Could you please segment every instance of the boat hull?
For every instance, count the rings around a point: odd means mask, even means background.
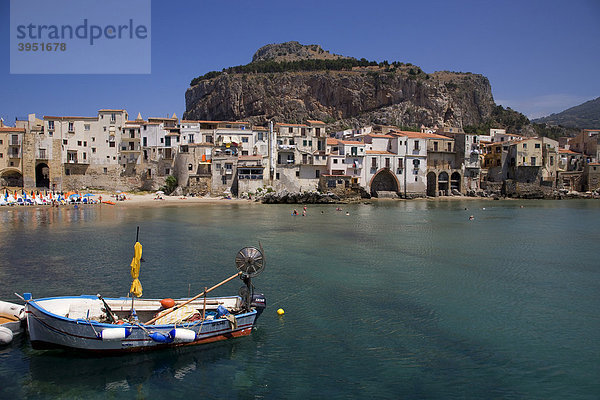
[[[25,327],[25,321],[24,306],[2,301],[0,301],[0,326],[8,329],[12,331],[13,335],[17,335],[23,332]]]
[[[249,335],[253,328],[258,314],[256,310],[235,315],[236,327],[229,321],[223,318],[172,325],[146,325],[142,327],[126,323],[122,325],[109,324],[82,318],[74,319],[54,314],[43,307],[43,301],[48,299],[29,300],[26,307],[26,315],[28,331],[33,349],[46,349],[57,348],[99,353],[115,353],[147,351],[162,348],[205,344],[218,341]],[[180,340],[176,337],[172,338],[168,335],[175,328],[194,332],[193,339]],[[103,331],[112,332],[116,329],[124,329],[129,333],[125,337],[109,340],[101,338]],[[167,338],[165,343],[157,341],[149,335],[155,333]]]

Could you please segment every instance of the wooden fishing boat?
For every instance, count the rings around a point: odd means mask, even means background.
[[[265,265],[262,249],[247,247],[240,250],[236,256],[237,273],[216,285],[189,299],[133,299],[133,297],[107,298],[100,296],[71,296],[34,299],[30,293],[25,293],[27,327],[33,349],[65,348],[100,353],[114,353],[150,350],[167,347],[202,344],[249,335],[254,327],[258,318],[266,306],[264,294],[255,293],[251,279],[263,270]],[[239,277],[244,283],[237,296],[215,297],[205,297],[210,291]],[[141,244],[139,255],[141,259]]]

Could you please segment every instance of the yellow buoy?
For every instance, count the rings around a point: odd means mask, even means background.
[[[277,311],[278,316],[279,315],[283,315],[284,314],[284,310],[281,308],[280,307]]]

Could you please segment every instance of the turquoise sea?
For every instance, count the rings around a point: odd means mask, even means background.
[[[341,207],[309,205],[306,217],[290,215],[294,206],[229,203],[147,208],[97,206],[0,209],[0,300],[19,301],[12,293],[32,292],[35,297],[100,293],[106,297],[126,295],[130,284],[129,269],[137,225],[144,248],[141,278],[144,298],[183,297],[195,294],[235,273],[234,256],[241,247],[262,243],[267,256],[267,268],[253,282],[267,297],[268,306],[251,336],[201,347],[100,358],[55,351],[35,351],[23,338],[0,350],[0,399],[156,399],[165,398],[240,399],[599,399],[600,391],[600,202],[591,200],[553,201],[385,201]],[[224,285],[216,294],[236,294],[241,282]],[[280,307],[286,311],[280,318],[275,311]]]

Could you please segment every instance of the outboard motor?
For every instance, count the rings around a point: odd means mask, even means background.
[[[256,309],[257,313],[257,317],[259,317],[266,307],[266,298],[264,294],[260,293],[254,293],[252,296],[251,307]]]

